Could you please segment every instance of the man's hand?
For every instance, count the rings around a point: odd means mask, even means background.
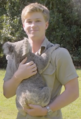
[[[32,61],[31,61],[27,63],[26,64],[27,58],[25,58],[19,65],[18,69],[14,75],[16,78],[22,81],[24,79],[26,79],[36,74],[37,73],[37,69],[36,64]]]
[[[47,109],[44,107],[42,107],[38,105],[33,105],[31,104],[29,105],[30,109],[24,108],[26,109],[24,109],[26,113],[32,116],[45,116],[47,113]]]

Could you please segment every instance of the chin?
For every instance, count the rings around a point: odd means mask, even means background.
[[[36,39],[40,37],[38,37],[33,35],[28,37],[31,39]]]

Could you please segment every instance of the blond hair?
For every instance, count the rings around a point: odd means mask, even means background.
[[[48,8],[41,4],[37,3],[32,3],[26,6],[25,7],[22,11],[21,16],[22,24],[24,22],[27,17],[28,14],[30,13],[37,12],[41,12],[43,14],[45,21],[48,21],[49,23],[49,12]]]

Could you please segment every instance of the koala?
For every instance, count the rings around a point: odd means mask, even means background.
[[[41,54],[43,55],[37,55],[31,52],[31,46],[27,38],[23,38],[25,39],[17,42],[11,43],[12,42],[8,42],[4,43],[3,48],[4,54],[5,54],[8,61],[8,65],[10,65],[12,71],[12,75],[14,75],[14,74],[18,68],[19,65],[22,60],[27,57],[27,62],[32,61],[36,64],[37,68],[37,73],[34,75],[28,78],[23,80],[19,85],[16,91],[16,105],[19,111],[24,115],[26,115],[26,114],[23,110],[23,108],[27,107],[28,108],[29,108],[29,104],[34,104],[39,105],[43,107],[49,104],[51,96],[50,93],[49,89],[46,84],[46,83],[43,79],[41,75],[41,74],[45,69],[48,66],[49,62],[48,54],[46,53]]]

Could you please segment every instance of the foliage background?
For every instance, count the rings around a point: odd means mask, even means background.
[[[2,52],[2,46],[4,42],[9,41],[15,41],[23,39],[24,36],[26,36],[25,32],[23,30],[20,16],[21,14],[21,12],[25,5],[27,5],[32,2],[37,2],[41,3],[45,5],[49,8],[50,12],[50,16],[51,16],[49,24],[50,24],[46,35],[49,40],[53,43],[58,43],[62,46],[68,49],[73,59],[75,65],[77,66],[81,66],[81,13],[81,4],[80,0],[0,0],[0,68],[1,68],[6,66],[6,61],[4,57],[5,57]]]

